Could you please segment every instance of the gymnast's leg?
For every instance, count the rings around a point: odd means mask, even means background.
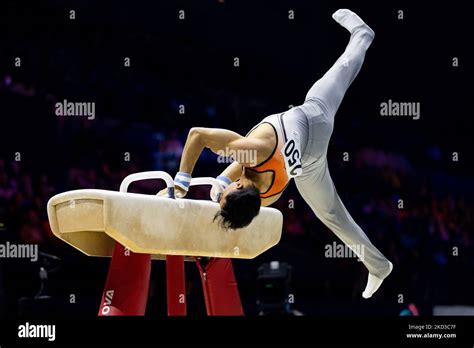
[[[348,246],[363,247],[364,255],[358,255],[369,271],[368,282],[362,297],[369,298],[377,290],[391,271],[393,266],[385,257],[371,242],[367,236],[353,219],[343,204],[335,188],[329,172],[326,156],[327,148],[333,127],[334,117],[346,91],[361,69],[366,53],[374,37],[374,32],[354,13],[348,10],[338,10],[333,14],[333,18],[351,33],[351,38],[344,52],[327,73],[311,87],[301,108],[308,118],[310,127],[309,141],[303,155],[303,174],[295,179],[296,186],[304,199],[320,220]]]
[[[318,218],[339,238],[348,246],[357,247],[352,251],[363,250],[362,255],[357,255],[369,271],[369,279],[362,297],[369,298],[379,288],[384,278],[386,278],[391,271],[393,266],[385,257],[371,242],[365,233],[354,220],[346,209],[339,196],[334,185],[329,172],[326,159],[321,163],[315,164],[304,169],[302,176],[296,177],[295,182],[298,190],[303,198],[313,211]]]
[[[347,29],[351,34],[350,40],[344,52],[329,70],[325,74],[322,78],[317,81],[310,89],[307,94],[302,108],[308,116],[317,109],[313,103],[318,103],[323,106],[326,115],[332,120],[347,90],[357,75],[361,68],[364,61],[365,55],[375,36],[373,30],[358,16],[349,10],[342,9],[337,11],[333,14],[333,18],[341,25]]]

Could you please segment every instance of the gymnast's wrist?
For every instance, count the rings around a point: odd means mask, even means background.
[[[191,174],[184,172],[178,172],[175,176],[174,181],[174,185],[182,190],[186,192],[188,192],[190,185],[192,177]]]
[[[225,188],[232,183],[232,180],[229,178],[223,175],[220,175],[216,177],[216,178],[223,187],[224,188]]]

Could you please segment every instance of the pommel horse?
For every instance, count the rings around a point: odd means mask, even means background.
[[[262,207],[259,214],[248,227],[236,230],[225,231],[212,220],[220,205],[210,201],[186,199],[175,199],[173,178],[164,171],[151,171],[132,174],[126,177],[120,185],[120,192],[95,189],[85,189],[69,191],[55,195],[48,202],[47,208],[50,225],[54,235],[88,256],[112,257],[98,315],[102,316],[144,316],[146,308],[152,260],[166,260],[167,312],[169,316],[186,316],[186,297],[184,261],[195,261],[200,272],[207,315],[244,315],[231,261],[232,258],[251,259],[259,255],[278,243],[281,237],[283,218],[281,212],[274,208]],[[167,187],[167,197],[128,193],[128,187],[132,182],[149,179],[163,179]],[[191,185],[212,185],[219,187],[215,178],[192,178]],[[209,262],[203,263],[201,258],[205,258]]]

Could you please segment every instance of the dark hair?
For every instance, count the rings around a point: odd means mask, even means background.
[[[249,187],[236,190],[227,195],[224,207],[214,216],[214,220],[218,219],[221,226],[226,229],[235,229],[242,228],[250,224],[254,217],[259,214],[261,203],[260,192],[254,184]]]

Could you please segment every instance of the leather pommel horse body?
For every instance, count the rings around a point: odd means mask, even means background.
[[[174,199],[174,184],[171,176],[161,171],[135,173],[126,177],[120,187],[120,192],[94,189],[74,190],[55,195],[49,201],[47,207],[50,225],[55,236],[89,256],[112,257],[98,316],[123,315],[145,315],[152,259],[166,260],[167,299],[168,315],[186,315],[186,301],[184,261],[196,261],[201,277],[206,307],[208,315],[244,315],[231,262],[231,258],[252,259],[278,243],[281,237],[283,218],[281,212],[274,208],[262,207],[258,216],[246,228],[225,231],[212,219],[219,208],[219,204],[209,201],[182,199]],[[163,179],[168,187],[168,197],[128,193],[128,187],[132,182],[147,179]],[[190,185],[216,185],[215,178],[193,178]],[[210,258],[206,264],[201,263],[201,257]]]

